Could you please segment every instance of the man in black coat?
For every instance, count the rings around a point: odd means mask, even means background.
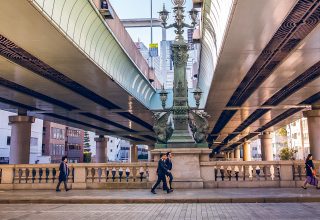
[[[171,190],[173,190],[172,186],[173,176],[171,172],[172,168],[172,160],[173,156],[171,152],[167,152],[166,154],[167,156],[167,160],[166,158],[165,163],[167,167],[167,168],[170,172],[169,171],[167,175],[169,178],[169,186]]]
[[[67,188],[67,181],[69,173],[67,162],[67,157],[65,156],[62,157],[62,162],[60,163],[59,170],[60,171],[59,176],[59,181],[56,188],[57,193],[58,192],[62,191],[59,188],[62,181],[64,184],[65,190],[68,191],[71,189]]]
[[[153,187],[152,186],[151,193],[156,194],[155,190],[157,186],[161,183],[161,181],[163,182],[163,186],[166,191],[167,189],[167,193],[173,192],[167,186],[166,181],[166,177],[164,176],[168,175],[169,172],[166,166],[165,161],[167,158],[166,154],[160,154],[160,159],[158,163],[157,173],[158,177],[157,181]]]

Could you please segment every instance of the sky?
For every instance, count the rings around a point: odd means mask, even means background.
[[[139,18],[150,18],[151,14],[150,9],[151,11],[151,0],[110,0],[110,2],[115,11],[120,18],[120,19]],[[139,40],[144,43],[147,47],[151,41],[151,37],[150,28],[128,28],[127,30],[133,40],[133,41],[137,42],[139,38]],[[173,6],[171,0],[152,0],[153,4],[153,11],[152,13],[154,18],[159,18],[158,12],[162,10],[164,2],[166,7],[169,12],[172,12],[172,8]],[[161,28],[157,27],[153,27],[153,43],[159,43],[162,37],[162,33]],[[167,40],[174,40],[175,36],[174,29],[167,29]],[[187,11],[191,10],[192,6],[192,0],[186,0],[186,6],[185,4],[186,10],[186,22],[190,21],[187,17]],[[173,22],[173,17],[172,13],[169,14],[169,19],[167,23],[169,24]]]

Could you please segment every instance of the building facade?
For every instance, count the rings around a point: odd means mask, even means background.
[[[43,155],[51,157],[51,163],[57,163],[61,162],[62,156],[66,155],[70,162],[78,163],[83,161],[83,145],[84,131],[82,130],[51,122],[45,121],[43,128],[43,138],[42,151]]]

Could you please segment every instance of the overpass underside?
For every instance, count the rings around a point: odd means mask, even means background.
[[[117,17],[110,21],[106,21],[100,14],[93,2],[84,0],[53,1],[49,0],[19,1],[3,0],[1,4],[0,11],[0,109],[16,112],[20,109],[27,110],[28,114],[43,119],[93,131],[99,134],[105,134],[121,137],[137,143],[147,143],[154,142],[152,123],[153,123],[152,115],[149,109],[150,101],[155,92],[154,86],[150,84],[148,77],[148,65],[134,45],[132,41]]]
[[[203,14],[202,45],[199,84],[204,90],[205,99],[202,105],[211,116],[209,141],[213,143],[213,147],[216,151],[232,149],[261,133],[273,131],[297,119],[302,117],[302,111],[318,102],[320,97],[320,0],[290,0],[286,1],[270,0],[254,0],[214,1],[208,0],[203,3]],[[220,12],[224,10],[228,14],[226,19]],[[219,29],[224,31],[218,33]]]

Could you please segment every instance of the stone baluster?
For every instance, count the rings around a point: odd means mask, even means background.
[[[134,165],[132,169],[133,182],[136,182],[137,174],[137,169]]]
[[[220,172],[221,180],[224,181],[225,173],[224,166],[220,166]]]
[[[103,171],[102,173],[102,168],[98,167],[100,168],[97,168],[98,180],[99,184],[101,181],[102,175]]]
[[[90,170],[92,182],[93,183],[95,179],[96,172],[95,168],[90,168]]]
[[[215,165],[214,167],[214,180],[217,181],[218,175],[218,169]]]
[[[106,167],[102,167],[101,170],[101,181],[102,183],[102,179],[103,181],[106,180]]]
[[[53,184],[54,183],[58,181],[58,170],[57,172],[58,169],[57,168],[53,168],[52,171],[52,177],[53,175],[52,180]]]
[[[248,167],[248,171],[249,175],[248,176],[251,181],[253,180],[253,169],[252,165],[249,165]]]
[[[232,173],[232,168],[233,167],[229,166],[227,168],[227,173],[229,180],[230,181],[231,181]]]
[[[39,169],[38,167],[39,173],[39,182],[40,184],[45,175],[45,173],[44,169],[40,167]]]
[[[128,166],[125,171],[126,173],[126,182],[129,182],[130,175],[131,171],[130,173],[130,169]]]
[[[121,183],[123,174],[123,169],[121,166],[118,171],[119,176],[119,180]]]
[[[106,178],[106,182],[108,182],[110,171],[108,166],[105,171]]]
[[[255,169],[255,174],[257,182],[258,181],[260,181],[260,179],[261,169],[259,165],[257,165]]]
[[[25,182],[26,184],[26,168],[21,168],[21,172],[20,183],[21,183]]]
[[[28,183],[30,182],[31,172],[30,173],[30,168],[26,168],[25,171],[25,182]]]
[[[240,169],[239,171],[239,166],[235,166],[234,169],[236,181],[240,180],[239,179],[239,175]]]
[[[139,170],[140,180],[141,183],[143,181],[143,177],[145,172],[144,168],[141,166]]]
[[[112,176],[112,180],[114,183],[116,176],[116,169],[114,166],[111,171]]]
[[[264,165],[263,167],[264,179],[264,180],[268,180],[268,165]]]
[[[275,170],[274,165],[271,165],[270,168],[270,175],[272,182],[275,178]]]
[[[48,179],[47,183],[53,183],[54,182],[53,179],[53,169],[54,168],[50,167],[48,169],[48,174],[47,179]]]

